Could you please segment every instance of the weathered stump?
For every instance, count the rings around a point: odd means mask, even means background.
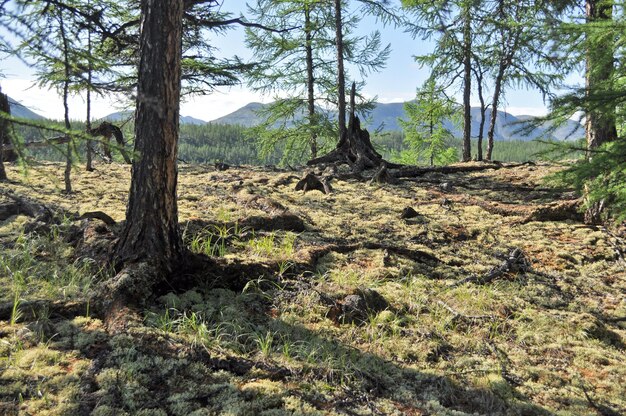
[[[332,193],[332,188],[329,182],[331,178],[324,176],[318,177],[312,173],[309,173],[297,183],[295,189],[297,191],[301,190],[305,193],[308,191],[317,190],[325,194],[329,194]]]
[[[126,151],[122,132],[119,127],[107,121],[103,121],[99,126],[89,131],[90,135],[95,137],[102,136],[103,138],[102,144],[104,156],[110,161],[112,161],[110,141],[113,136],[118,144],[119,151],[127,164],[132,164],[130,157]]]
[[[396,165],[385,162],[382,156],[376,151],[372,145],[368,131],[361,128],[359,119],[355,114],[355,85],[353,82],[350,98],[350,112],[348,128],[341,133],[341,137],[335,149],[323,156],[308,161],[306,165],[312,165],[338,163],[346,163],[351,166],[352,170],[356,172],[360,172],[366,169],[376,168],[384,164],[390,167],[398,167]]]

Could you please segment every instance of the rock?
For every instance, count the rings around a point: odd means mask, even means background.
[[[389,304],[383,296],[373,289],[365,288],[357,288],[354,293],[345,297],[330,308],[326,316],[337,324],[354,323],[361,324],[367,321],[369,315],[377,313],[389,308]]]
[[[421,215],[411,207],[408,207],[404,208],[400,216],[400,219],[409,219],[417,217]]]
[[[215,163],[215,169],[218,171],[224,171],[230,168],[230,167],[228,164],[220,162],[216,162],[218,163]]]

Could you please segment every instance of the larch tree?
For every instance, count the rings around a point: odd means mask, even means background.
[[[347,66],[354,68],[362,75],[378,70],[384,66],[390,50],[389,46],[383,47],[380,34],[377,30],[363,37],[354,34],[362,19],[361,11],[346,13],[347,2],[332,3],[321,0],[294,0],[288,1],[260,0],[250,11],[263,27],[247,28],[247,44],[254,51],[255,68],[248,74],[248,86],[265,94],[274,94],[274,101],[258,114],[266,121],[253,131],[260,140],[262,154],[266,155],[273,152],[278,141],[285,142],[286,151],[283,156],[283,161],[302,160],[303,153],[315,159],[320,149],[331,143],[335,144],[340,131],[345,127],[345,80],[350,77]],[[357,106],[361,112],[371,108],[372,103],[361,99]],[[359,82],[356,89],[361,89],[364,83]],[[340,6],[341,10],[337,11],[335,6]],[[268,32],[267,26],[274,29]]]
[[[438,80],[445,89],[460,84],[463,100],[463,143],[462,160],[466,162],[471,160],[471,111],[472,77],[473,45],[475,41],[475,23],[474,14],[482,8],[479,0],[403,0],[402,4],[406,11],[413,16],[414,22],[410,24],[409,29],[415,37],[419,36],[425,39],[434,40],[436,46],[432,52],[424,55],[416,56],[416,61],[420,64],[431,68],[431,77]]]
[[[552,95],[551,91],[562,80],[563,75],[559,68],[559,63],[550,59],[548,46],[550,42],[547,24],[559,10],[549,1],[512,1],[504,0],[496,3],[482,18],[485,43],[482,64],[490,69],[493,90],[491,102],[491,116],[487,136],[488,141],[487,146],[486,159],[491,160],[493,152],[496,122],[506,89],[512,85],[536,89],[543,94],[544,99]]]
[[[586,20],[586,46],[585,90],[587,100],[594,101],[597,105],[590,105],[586,113],[586,120],[585,124],[587,145],[588,149],[594,149],[607,142],[616,140],[617,136],[615,105],[611,100],[601,100],[597,94],[604,92],[609,98],[612,94],[615,66],[614,60],[615,44],[613,30],[602,30],[603,26],[612,25],[614,1],[610,0],[585,0]]]
[[[182,243],[178,225],[177,194],[177,162],[180,94],[181,86],[182,30],[183,0],[143,0],[141,4],[140,56],[138,72],[135,126],[135,152],[139,155],[132,168],[131,186],[125,225],[116,248],[116,260],[122,264],[147,262],[162,269],[165,273],[172,272],[182,259]]]
[[[459,119],[459,108],[437,85],[433,79],[428,79],[417,92],[415,100],[404,104],[407,120],[399,120],[405,134],[404,142],[407,144],[413,160],[407,158],[413,165],[424,159],[432,166],[436,164],[447,164],[458,160],[455,147],[450,146],[453,136],[449,125],[454,125]]]
[[[4,165],[4,157],[5,151],[4,149],[5,145],[10,145],[11,143],[9,135],[9,121],[4,117],[0,117],[0,181],[4,181],[8,179],[6,173]],[[5,116],[10,116],[10,108],[7,94],[2,93],[0,88],[0,112],[4,113]]]

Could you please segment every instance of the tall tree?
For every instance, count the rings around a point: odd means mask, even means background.
[[[598,92],[603,92],[611,96],[615,68],[614,63],[614,42],[611,38],[612,30],[598,32],[598,28],[612,21],[614,1],[610,0],[585,0],[585,6],[587,27],[586,62],[585,77],[586,81],[585,88],[587,100],[598,101]],[[617,136],[615,105],[611,100],[606,100],[603,104],[590,107],[586,113],[586,133],[587,145],[588,149],[594,149],[607,142],[615,140]],[[602,39],[606,42],[597,42]]]
[[[248,75],[248,84],[257,91],[275,95],[274,102],[258,113],[266,122],[254,129],[255,136],[259,138],[263,155],[273,153],[275,145],[280,141],[285,142],[283,160],[290,161],[294,152],[295,158],[301,160],[304,153],[315,158],[319,149],[328,143],[336,143],[338,121],[333,123],[331,118],[338,117],[328,109],[335,107],[340,111],[342,99],[338,99],[338,79],[349,77],[347,68],[343,68],[343,78],[338,75],[336,16],[333,3],[321,0],[259,0],[251,11],[255,18],[265,28],[251,27],[246,32],[246,42],[253,51],[257,62],[254,70]],[[362,17],[359,13],[354,13],[342,19],[340,28],[342,64],[353,66],[362,75],[382,68],[389,53],[389,46],[382,48],[380,33],[375,31],[366,36],[354,35]],[[372,104],[361,99],[358,106],[361,111]],[[340,6],[347,7],[344,1]]]
[[[491,105],[492,109],[488,132],[488,141],[486,158],[490,160],[493,152],[496,121],[499,114],[498,110],[507,87],[513,84],[539,90],[545,98],[551,94],[551,90],[564,77],[559,68],[559,63],[550,59],[548,49],[550,31],[545,25],[559,12],[550,1],[515,1],[503,0],[496,3],[483,20],[484,24],[486,47],[483,51],[488,56],[482,63],[491,66],[493,90]]]
[[[179,105],[181,85],[182,31],[183,0],[142,0],[141,5],[141,26],[135,125],[135,151],[139,156],[132,169],[131,186],[125,226],[116,248],[116,259],[121,263],[149,262],[162,267],[170,273],[181,262],[182,242],[178,227],[178,215],[176,194],[177,184],[177,160],[179,117]]]
[[[346,83],[344,65],[344,46],[343,35],[342,0],[334,0],[335,26],[335,36],[337,71],[337,95],[338,99],[337,103],[338,113],[338,121],[339,139],[341,141],[346,133],[346,111],[345,88]]]
[[[4,146],[11,143],[9,136],[9,124],[8,120],[4,117],[0,117],[0,181],[4,181],[8,179],[7,178],[6,171],[4,165],[4,155],[5,153]],[[0,112],[4,113],[5,116],[10,115],[10,108],[7,95],[3,93],[0,88]]]
[[[482,8],[480,0],[402,0],[403,7],[414,16],[414,22],[409,25],[409,29],[414,36],[420,36],[426,39],[434,39],[435,45],[433,52],[415,57],[419,64],[431,67],[431,77],[438,80],[445,89],[458,85],[460,79],[460,86],[463,98],[463,144],[462,161],[469,161],[471,157],[471,109],[473,42],[475,35],[475,23],[474,14]]]
[[[472,5],[470,1],[466,1],[461,4],[463,27],[462,55],[463,57],[463,154],[462,159],[465,163],[471,160],[471,105],[470,101],[471,97],[471,83],[472,75],[471,71],[472,65],[472,26],[471,9]]]

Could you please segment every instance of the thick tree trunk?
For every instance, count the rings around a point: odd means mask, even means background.
[[[341,0],[335,0],[335,22],[336,38],[337,60],[337,77],[338,99],[338,116],[339,138],[340,142],[343,140],[346,133],[346,111],[345,88],[344,54],[343,41],[342,9]]]
[[[463,42],[463,50],[464,56],[463,63],[464,67],[463,86],[464,127],[463,132],[463,161],[466,162],[471,160],[471,106],[470,102],[471,94],[471,63],[472,53],[471,49],[472,45],[471,40],[471,21],[469,7],[464,11],[465,15],[464,17]]]
[[[140,40],[140,55],[135,122],[135,148],[138,158],[133,164],[130,194],[126,215],[126,224],[116,248],[116,264],[146,263],[162,268],[164,272],[171,272],[182,260],[182,242],[178,227],[177,198],[177,155],[181,66],[183,0],[143,0],[142,5],[142,21]]]
[[[306,60],[307,82],[307,95],[308,113],[310,133],[310,140],[311,158],[317,158],[317,133],[316,128],[317,120],[315,112],[314,80],[313,69],[312,31],[310,17],[310,12],[309,5],[305,3],[305,40]]]
[[[587,148],[592,149],[596,148],[605,143],[617,139],[615,107],[608,108],[600,104],[601,99],[597,98],[599,91],[609,92],[607,83],[612,79],[614,68],[614,49],[612,45],[606,44],[593,47],[588,46],[586,64],[586,89],[587,97],[595,97],[590,99],[589,108],[586,114],[586,130]],[[597,0],[586,0],[586,10],[587,22],[612,20],[612,2]]]

